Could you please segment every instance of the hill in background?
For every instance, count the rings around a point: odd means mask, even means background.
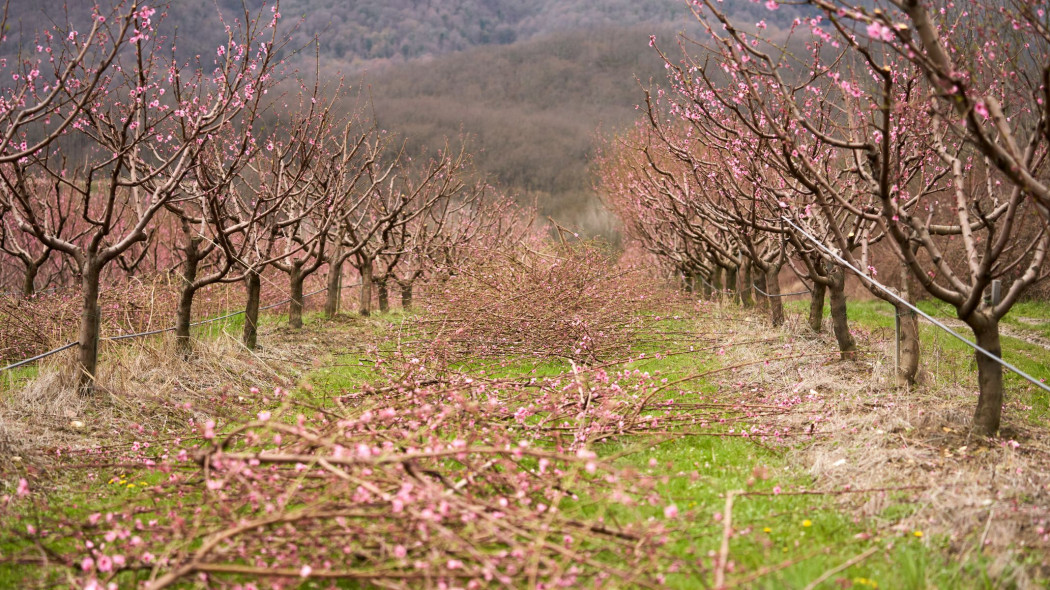
[[[410,156],[435,152],[448,139],[456,143],[465,137],[480,169],[526,203],[537,202],[542,216],[550,215],[589,234],[615,232],[593,193],[589,164],[597,135],[618,132],[638,117],[634,106],[643,101],[640,83],[662,82],[664,69],[658,56],[647,44],[652,32],[667,40],[677,31],[696,27],[684,0],[386,0],[382,1],[285,0],[279,4],[283,22],[301,53],[285,55],[306,71],[317,54],[326,79],[342,75],[371,99],[380,126],[405,138]],[[162,33],[176,37],[183,60],[199,54],[205,63],[224,38],[218,14],[229,23],[245,16],[242,0],[175,0],[163,12]],[[7,31],[24,41],[41,29],[70,22],[86,22],[93,0],[70,0],[67,5],[21,0],[10,0]],[[761,4],[734,2],[730,8],[738,18],[783,21],[792,15],[787,9],[770,14]],[[258,12],[264,3],[247,0],[248,9]]]
[[[465,135],[480,168],[529,203],[537,201],[542,216],[550,215],[589,234],[611,235],[612,228],[594,196],[589,165],[599,131],[604,134],[622,129],[639,115],[634,106],[641,102],[642,92],[636,77],[663,76],[662,61],[647,45],[651,26],[556,33],[540,39],[503,46],[477,48],[421,63],[404,64],[364,75],[361,79],[370,89],[379,125],[407,137],[409,154],[431,153],[442,147],[446,138],[457,140]]]

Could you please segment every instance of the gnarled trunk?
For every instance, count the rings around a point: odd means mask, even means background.
[[[182,268],[182,286],[180,292],[178,305],[176,311],[175,336],[176,350],[184,356],[188,356],[192,351],[192,345],[190,337],[190,328],[192,313],[192,306],[197,288],[195,284],[201,258],[198,248],[201,239],[196,237],[191,239],[183,250],[186,256]]]
[[[33,297],[35,293],[35,280],[39,271],[39,267],[34,261],[25,262],[25,267],[22,292],[24,298],[28,299]]]
[[[410,310],[413,304],[413,286],[412,282],[402,282],[399,283],[401,294],[401,299],[402,309],[406,311]]]
[[[99,304],[101,265],[92,260],[84,265],[84,272],[81,279],[82,287],[82,302],[81,321],[79,331],[78,364],[80,374],[78,379],[81,391],[86,394],[93,393],[96,376],[101,318],[101,310]]]
[[[342,261],[335,257],[329,264],[329,271],[327,279],[327,287],[325,309],[325,317],[332,318],[338,314],[341,302],[342,278]]]
[[[780,265],[771,265],[763,277],[764,289],[768,294],[767,301],[769,308],[771,322],[774,327],[780,327],[784,322],[784,313],[782,297],[779,296],[781,292],[779,281],[779,277],[781,269]],[[824,305],[821,301],[821,307]]]
[[[699,287],[701,295],[705,299],[709,299],[711,295],[711,288],[709,283],[703,276],[699,271],[694,273],[694,280]]]
[[[833,331],[843,360],[853,359],[855,355],[856,343],[849,330],[846,297],[844,292],[845,276],[842,269],[837,267],[829,270],[828,275],[831,284],[827,287],[830,293],[830,303]]]
[[[247,275],[246,279],[247,303],[246,301],[244,326],[242,338],[243,344],[250,350],[255,350],[257,343],[259,309],[260,305],[261,285],[261,278],[258,272],[250,271]]]
[[[898,344],[899,348],[899,361],[896,378],[898,385],[909,385],[915,383],[918,370],[920,357],[918,316],[909,308],[901,304],[895,304],[895,311],[900,331]],[[913,302],[909,288],[910,273],[907,267],[902,264],[901,273],[902,286],[901,291],[902,298],[909,303]]]
[[[303,288],[304,278],[301,271],[301,267],[293,262],[289,274],[290,297],[289,310],[289,326],[298,330],[303,327],[302,315],[303,313]]]
[[[808,321],[810,329],[815,333],[820,333],[822,329],[825,299],[827,288],[824,284],[814,281],[810,299],[810,307]]]
[[[725,268],[725,290],[730,300],[736,300],[738,295],[737,283],[738,275],[738,269],[735,267],[729,266]]]
[[[1001,413],[1003,401],[1003,373],[1001,364],[978,351],[974,351],[978,368],[979,396],[973,420],[973,431],[977,434],[994,437],[1000,429]],[[1002,354],[998,324],[998,319],[988,315],[976,313],[965,321],[973,330],[977,345],[1000,359]]]
[[[752,266],[749,262],[742,265],[742,278],[740,290],[740,296],[741,302],[744,307],[753,307],[755,303],[753,296],[753,279]]]
[[[768,309],[769,302],[768,289],[766,278],[766,274],[756,265],[753,270],[753,275],[751,281],[753,294],[756,306],[761,309]]]
[[[385,279],[376,282],[378,297],[378,302],[379,310],[384,313],[389,311],[389,289],[387,280]]]
[[[918,370],[920,353],[919,344],[919,326],[917,313],[902,305],[895,308],[899,319],[900,333],[899,349],[900,357],[896,377],[898,385],[909,385],[915,383]]]
[[[361,283],[360,304],[359,313],[363,316],[369,316],[372,310],[372,299],[373,271],[372,260],[358,268],[361,278]]]

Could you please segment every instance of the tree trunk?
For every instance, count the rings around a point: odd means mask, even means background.
[[[35,280],[38,274],[39,268],[35,262],[31,261],[25,263],[26,267],[24,277],[22,292],[24,298],[28,299],[33,297],[35,293]]]
[[[389,289],[387,280],[385,279],[376,282],[378,297],[378,304],[380,312],[384,313],[389,311]]]
[[[359,312],[361,316],[369,316],[372,310],[372,299],[373,271],[372,262],[369,261],[358,269],[361,276],[360,308]]]
[[[413,304],[413,286],[411,282],[402,282],[400,285],[402,310],[406,311],[410,310]]]
[[[190,337],[190,328],[193,300],[197,289],[194,284],[196,279],[201,258],[197,247],[200,242],[200,238],[192,238],[183,250],[186,257],[184,261],[182,273],[182,286],[180,292],[179,301],[176,312],[175,333],[176,350],[184,356],[188,356],[192,351],[192,345]]]
[[[246,304],[243,337],[243,344],[250,350],[255,350],[257,343],[259,309],[260,305],[261,285],[261,278],[258,272],[251,271],[247,274],[246,281],[247,300]]]
[[[920,354],[919,350],[919,326],[917,314],[903,305],[896,308],[900,324],[900,362],[896,377],[898,385],[910,385],[915,383],[918,370]]]
[[[80,370],[79,383],[81,391],[86,394],[93,394],[97,368],[101,315],[99,304],[101,265],[91,261],[85,264],[85,269],[82,279],[82,309],[79,333],[78,365]]]
[[[720,296],[723,289],[723,271],[722,267],[715,265],[712,274],[712,285],[716,295]]]
[[[844,292],[845,276],[841,268],[833,268],[827,273],[832,282],[828,287],[830,294],[830,304],[833,329],[843,361],[853,359],[855,355],[856,344],[849,330],[846,296]]]
[[[1003,384],[1002,365],[979,352],[975,351],[978,373],[979,388],[980,392],[973,420],[973,430],[977,435],[994,436],[999,433],[1003,400]],[[998,320],[986,315],[974,315],[967,322],[973,330],[977,344],[998,358],[1002,355],[998,325]]]
[[[337,258],[333,258],[332,262],[329,263],[329,271],[327,279],[327,288],[325,310],[325,317],[332,318],[338,314],[341,302],[342,278],[342,261]]]
[[[304,278],[301,273],[301,267],[293,262],[290,269],[289,278],[290,292],[289,315],[289,326],[295,329],[301,329],[303,326],[302,316],[303,312],[303,288]]]
[[[774,264],[766,271],[763,280],[765,291],[770,295],[766,298],[769,306],[770,316],[771,322],[774,327],[779,327],[783,325],[784,321],[784,314],[783,303],[779,281],[779,276],[782,266]],[[822,313],[823,302],[821,302],[821,311]]]
[[[811,330],[815,333],[820,333],[822,328],[825,300],[827,286],[814,280],[812,289],[808,323]]]
[[[696,288],[696,292],[700,295],[701,298],[705,299],[709,298],[710,290],[707,280],[699,270],[692,272],[693,281]]]
[[[725,267],[725,289],[728,296],[731,300],[736,300],[738,293],[737,285],[738,273],[738,269],[735,267]]]
[[[740,298],[741,302],[744,307],[752,307],[756,304],[753,295],[753,279],[752,266],[749,262],[742,265],[742,278],[740,290]]]
[[[915,383],[920,359],[919,334],[919,328],[918,317],[916,313],[904,305],[895,305],[895,310],[900,324],[900,340],[898,344],[900,353],[900,358],[896,377],[898,385],[910,385]],[[910,273],[906,265],[902,265],[901,272],[902,287],[901,292],[902,298],[909,303],[913,302],[909,285]]]
[[[764,310],[769,308],[770,298],[766,293],[770,293],[766,278],[766,274],[756,265],[753,269],[751,282],[753,286],[752,290],[755,301],[755,305],[759,308]]]

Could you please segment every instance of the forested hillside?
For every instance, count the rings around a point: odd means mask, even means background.
[[[696,26],[686,3],[679,0],[537,0],[529,3],[506,0],[394,0],[383,2],[320,0],[286,0],[279,3],[280,21],[291,40],[280,53],[293,66],[312,72],[315,55],[326,81],[342,76],[372,102],[382,127],[405,138],[411,156],[439,149],[445,141],[466,138],[481,170],[518,195],[523,203],[539,203],[541,215],[551,215],[590,234],[612,232],[594,197],[588,163],[597,133],[615,133],[633,118],[642,94],[639,84],[663,75],[662,61],[647,44],[650,33],[666,38]],[[160,10],[160,35],[175,38],[181,59],[209,64],[222,40],[222,26],[201,26],[222,19],[229,24],[245,19],[241,0],[179,0]],[[58,27],[86,29],[93,1],[73,0],[68,5],[11,0],[6,24],[12,41],[2,49],[10,58],[19,43],[32,50],[39,30]],[[742,2],[732,8],[744,22],[764,19],[788,24],[794,12],[787,6],[772,14],[761,5]],[[264,2],[249,0],[247,5],[254,15]]]
[[[434,56],[490,44],[504,45],[556,32],[573,31],[647,23],[676,22],[689,14],[684,2],[676,0],[539,0],[528,2],[505,0],[458,0],[454,2],[431,0],[346,1],[338,0],[284,0],[278,4],[286,27],[294,26],[293,45],[303,46],[317,37],[322,58],[327,62],[338,60],[346,66],[358,67],[371,60],[403,61],[426,56]],[[200,52],[220,41],[221,28],[199,26],[217,19],[220,14],[225,21],[244,16],[244,4],[239,0],[177,0],[166,7],[165,28],[169,34],[177,29],[183,50]],[[96,2],[87,0],[72,0],[68,3],[41,3],[28,0],[12,0],[9,6],[9,26],[11,30],[31,33],[53,24],[82,20]],[[252,10],[275,3],[247,0],[247,7]]]
[[[596,210],[588,164],[597,134],[615,132],[638,116],[634,106],[643,100],[641,88],[652,72],[663,72],[658,55],[647,46],[650,28],[638,27],[555,34],[543,39],[501,47],[483,47],[426,62],[387,68],[364,77],[374,98],[379,123],[406,136],[410,153],[439,150],[446,137],[467,137],[479,166],[503,185],[515,188],[524,202],[538,201],[542,215],[552,215],[589,232],[608,234],[609,228]]]

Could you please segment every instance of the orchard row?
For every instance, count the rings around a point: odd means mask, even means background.
[[[634,129],[607,147],[601,161],[603,195],[624,222],[627,234],[690,284],[753,290],[769,307],[774,325],[783,320],[779,280],[788,267],[812,290],[811,326],[819,331],[826,292],[830,297],[834,333],[844,358],[855,350],[846,315],[845,278],[852,266],[872,293],[894,305],[903,322],[899,381],[913,382],[919,365],[918,329],[914,313],[904,304],[924,293],[951,305],[973,331],[977,345],[1001,356],[998,322],[1022,296],[1050,273],[1046,260],[1050,237],[1050,149],[1050,28],[1045,10],[1030,2],[894,0],[853,4],[850,0],[807,0],[789,27],[730,21],[717,1],[704,0],[692,3],[701,34],[682,43],[679,57],[652,38],[669,71],[667,85],[646,93],[647,116]],[[978,352],[980,393],[974,429],[989,435],[999,431],[1003,394],[1001,365]],[[781,10],[776,2],[767,2],[769,11]]]
[[[292,70],[279,56],[289,51],[276,7],[223,24],[228,40],[209,54],[186,60],[159,27],[159,13],[132,1],[108,13],[94,12],[87,31],[60,24],[41,32],[31,44],[23,37],[19,58],[3,64],[10,79],[0,98],[0,253],[5,285],[30,298],[38,284],[78,286],[81,303],[78,356],[82,385],[90,388],[97,370],[101,290],[125,273],[177,275],[176,341],[183,352],[191,350],[190,329],[195,297],[211,284],[243,282],[246,290],[244,344],[255,347],[261,287],[267,272],[286,277],[290,325],[302,326],[303,282],[323,269],[327,269],[327,313],[338,313],[345,266],[353,266],[362,280],[361,313],[369,314],[374,283],[384,304],[390,285],[399,285],[404,305],[411,305],[414,283],[431,275],[448,276],[471,248],[490,249],[525,230],[520,212],[479,179],[464,151],[445,150],[419,162],[405,156],[398,140],[369,121],[364,109],[344,109],[347,88]]]

